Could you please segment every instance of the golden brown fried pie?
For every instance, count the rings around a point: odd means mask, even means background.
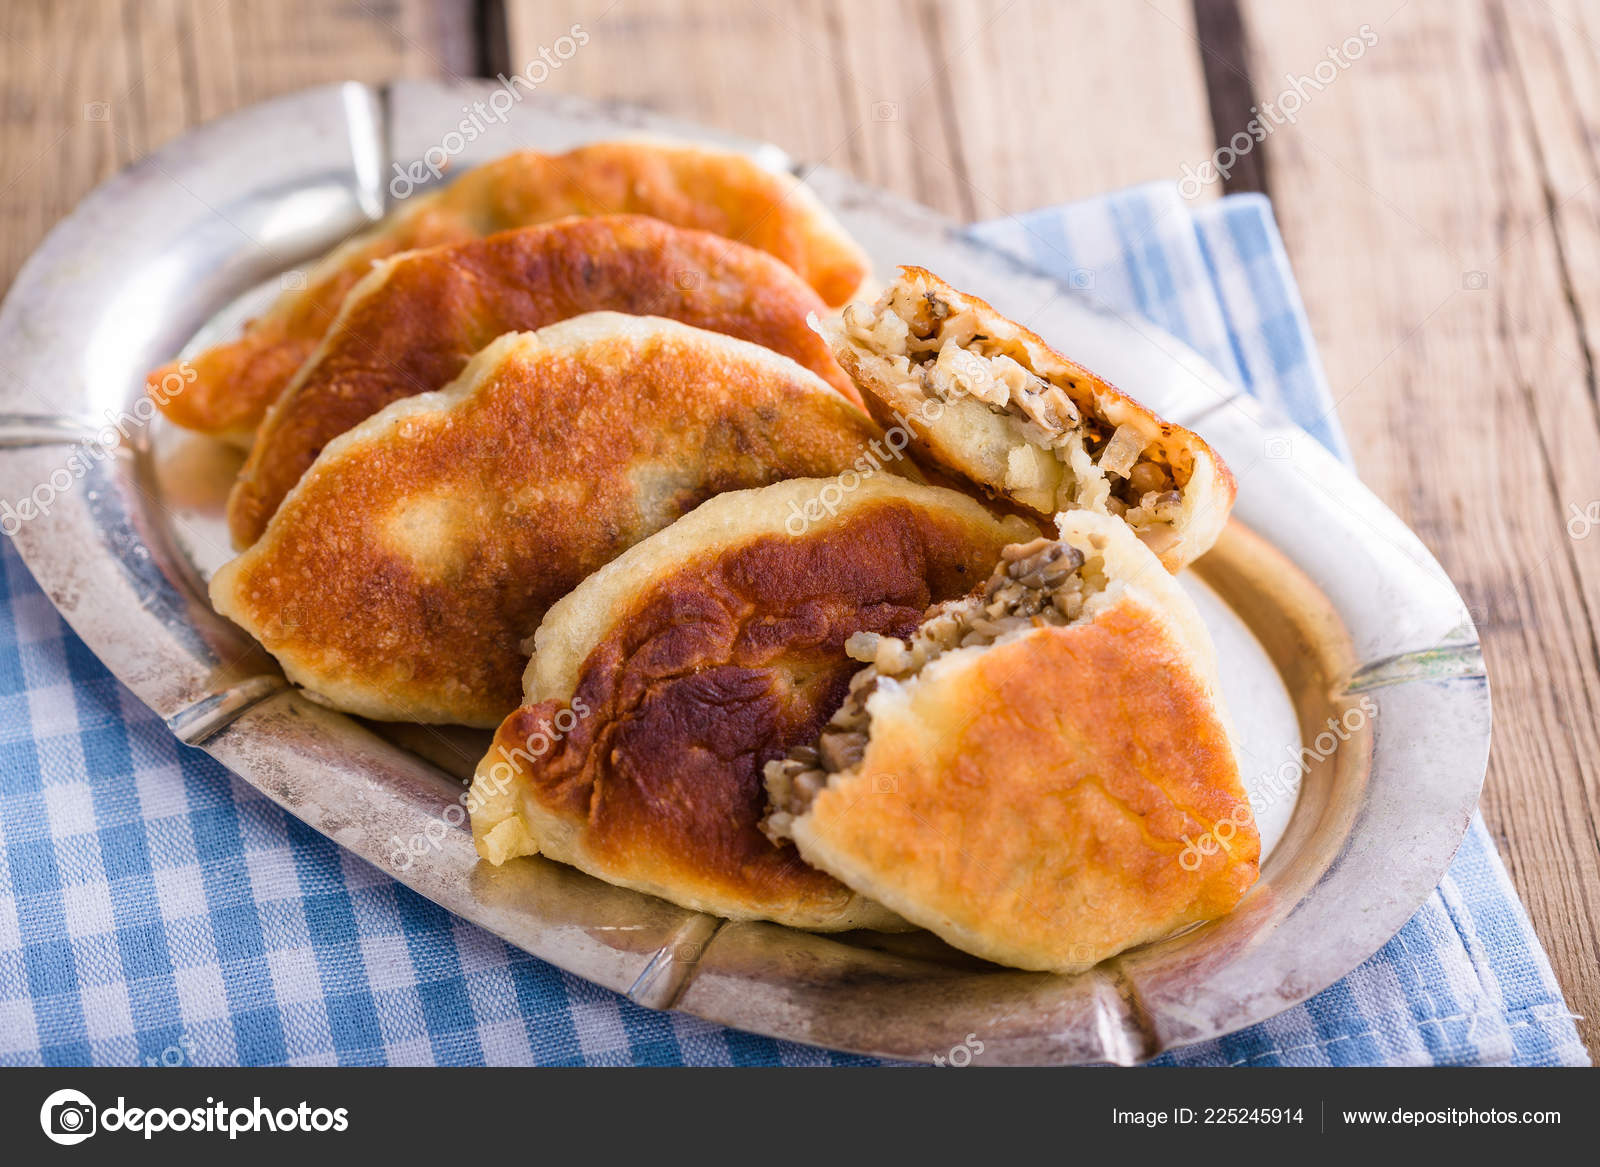
[[[154,391],[177,362],[152,372],[149,383],[164,412],[177,424],[248,445],[255,427],[334,320],[345,297],[376,261],[406,250],[457,243],[508,229],[539,224],[572,215],[636,213],[711,232],[772,254],[795,271],[830,305],[847,301],[869,269],[864,254],[805,187],[790,176],[769,171],[742,154],[662,141],[596,142],[556,156],[525,150],[479,167],[437,193],[411,199],[379,225],[340,246],[306,272],[305,287],[286,292],[235,341],[208,349],[187,361],[198,376],[176,396]]]
[[[1230,911],[1257,878],[1260,847],[1217,691],[1213,648],[1192,602],[1127,526],[1109,517],[1079,511],[1062,517],[1061,538],[1012,547],[981,594],[944,605],[909,639],[859,635],[848,647],[870,665],[852,680],[850,694],[817,739],[765,768],[772,810],[764,826],[775,839],[793,839],[802,858],[962,950],[1014,967],[1079,972],[1122,950]]]
[[[891,636],[911,633],[929,603],[962,595],[987,576],[1006,544],[1037,533],[1020,517],[1001,519],[963,493],[879,475],[835,496],[832,481],[794,481],[717,497],[602,568],[552,608],[536,634],[523,707],[506,719],[478,770],[468,804],[480,853],[493,863],[538,852],[609,881],[724,917],[768,919],[816,930],[902,926],[896,917],[802,862],[791,846],[777,846],[761,833],[763,764],[815,735],[844,696],[857,665],[844,653],[845,640],[862,630]]]
[[[503,337],[478,354],[449,387],[396,402],[331,442],[284,501],[260,541],[220,570],[210,586],[214,607],[255,635],[297,684],[335,708],[373,718],[495,727],[520,701],[525,640],[550,605],[600,565],[715,494],[790,478],[837,474],[853,464],[878,433],[866,414],[807,369],[763,347],[659,318],[593,312],[542,330]]]
[[[686,230],[645,216],[600,216],[511,231],[446,247],[410,252],[381,262],[348,296],[333,326],[268,414],[228,503],[229,525],[237,547],[246,547],[258,539],[275,509],[329,441],[395,400],[442,387],[460,373],[471,355],[505,332],[533,330],[588,311],[605,310],[660,316],[751,341],[794,358],[859,403],[857,392],[805,319],[826,309],[808,285],[771,255],[705,232]]]
[[[1164,421],[1113,386],[1052,350],[1035,334],[1000,315],[986,302],[958,291],[925,269],[907,266],[876,303],[847,306],[840,322],[824,325],[839,361],[863,390],[869,407],[884,426],[902,425],[911,430],[914,451],[937,465],[1040,516],[1081,509],[1119,517],[1175,572],[1212,546],[1225,524],[1235,495],[1235,481],[1223,463],[1197,434]]]

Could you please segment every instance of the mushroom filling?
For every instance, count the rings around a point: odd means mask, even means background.
[[[1117,425],[1098,413],[1084,411],[1062,386],[1035,372],[1022,342],[987,336],[976,310],[958,310],[934,291],[920,292],[903,282],[893,285],[874,306],[848,305],[843,314],[843,335],[872,360],[888,365],[888,375],[905,389],[959,410],[970,400],[1005,422],[1004,485],[1018,500],[1046,514],[1075,507],[1120,516],[1149,542],[1168,542],[1181,510],[1181,492],[1194,467],[1184,454],[1174,466],[1167,452],[1132,424]],[[961,425],[970,431],[978,428],[970,414]]]
[[[866,702],[881,686],[910,683],[928,664],[955,650],[988,646],[1037,626],[1067,626],[1083,619],[1086,606],[1107,587],[1103,560],[1060,541],[1041,538],[1028,543],[1009,546],[981,592],[931,607],[910,640],[863,632],[854,634],[844,645],[849,656],[867,665],[852,678],[846,699],[821,732],[815,745],[796,746],[784,757],[767,763],[764,773],[770,808],[761,827],[775,842],[789,836],[793,819],[806,811],[835,775],[855,769],[865,754],[871,728]]]

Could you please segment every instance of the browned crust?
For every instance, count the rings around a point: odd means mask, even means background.
[[[832,528],[797,538],[768,536],[706,552],[683,568],[642,584],[630,609],[612,614],[609,631],[584,661],[570,707],[585,714],[552,749],[515,758],[512,784],[526,804],[566,824],[578,842],[543,849],[611,881],[654,892],[681,904],[736,918],[767,918],[807,929],[852,926],[872,917],[846,887],[802,862],[791,845],[775,846],[758,829],[765,807],[762,766],[796,744],[813,739],[840,702],[858,665],[846,656],[843,642],[856,630],[909,634],[929,603],[962,595],[986,576],[1014,528],[958,512],[896,499],[870,502]],[[479,772],[479,781],[565,707],[549,701],[525,707],[507,719]]]
[[[834,779],[793,827],[803,855],[867,894],[967,951],[1018,967],[1072,972],[1188,924],[1228,913],[1257,878],[1260,846],[1224,722],[1192,650],[1158,611],[1127,593],[1088,625],[1043,628],[951,662],[957,666],[914,683],[903,702],[873,701],[871,738],[860,768]],[[1227,846],[1185,861],[1186,847],[1229,819]]]
[[[548,606],[604,562],[714,494],[789,478],[833,475],[848,467],[877,433],[866,415],[801,367],[753,346],[662,320],[599,313],[495,342],[447,392],[399,401],[332,443],[279,509],[261,540],[219,572],[211,588],[217,609],[248,629],[283,663],[291,678],[340,708],[374,717],[493,726],[519,704],[524,641]]]
[[[770,255],[706,232],[685,230],[642,215],[570,219],[398,257],[379,269],[347,298],[338,320],[268,414],[228,502],[228,520],[237,547],[253,544],[280,503],[328,441],[400,398],[439,388],[458,375],[471,355],[505,332],[531,330],[589,311],[606,310],[661,316],[750,341],[784,354],[816,372],[859,405],[859,396],[819,335],[806,325],[807,315],[826,311],[822,301],[798,276]]]
[[[1197,478],[1179,477],[1180,486],[1192,484],[1203,496],[1202,514],[1180,543],[1160,554],[1163,565],[1175,573],[1213,545],[1227,522],[1237,491],[1236,479],[1227,465],[1200,435],[1164,419],[1108,381],[1059,353],[1036,333],[1002,315],[982,298],[960,291],[926,268],[906,264],[899,269],[902,282],[924,291],[933,291],[960,310],[971,310],[990,322],[996,335],[1015,340],[1053,365],[1036,371],[1061,387],[1085,414],[1101,414],[1109,404],[1119,420],[1143,422],[1141,429],[1159,435],[1159,444],[1174,469],[1186,463],[1200,474]],[[993,483],[974,481],[957,451],[946,450],[930,440],[928,432],[914,412],[899,412],[894,403],[894,387],[883,384],[863,363],[853,344],[836,342],[833,354],[852,380],[863,389],[866,405],[880,425],[908,430],[911,451],[918,460],[950,475],[964,485],[980,487],[985,496],[1023,506]]]
[[[180,426],[237,439],[250,433],[332,323],[346,295],[376,260],[404,251],[447,244],[577,214],[636,213],[720,235],[772,254],[798,273],[829,305],[845,302],[869,269],[864,255],[807,190],[788,177],[767,171],[744,155],[672,144],[634,141],[593,143],[556,156],[523,150],[477,168],[437,194],[416,199],[374,229],[347,242],[308,272],[306,288],[285,293],[235,341],[213,347],[187,360],[198,376],[176,396],[155,395],[167,416]],[[178,361],[149,374],[153,394]]]

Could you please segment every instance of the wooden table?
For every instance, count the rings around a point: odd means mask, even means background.
[[[400,0],[9,0],[0,7],[0,279],[6,282],[52,224],[97,182],[188,127],[279,93],[334,79],[488,75],[524,67],[579,23],[589,41],[550,75],[547,90],[626,100],[771,141],[967,219],[997,217],[1199,167],[1269,100],[1285,119],[1232,165],[1226,190],[1261,189],[1271,194],[1362,475],[1442,560],[1478,616],[1493,679],[1497,729],[1483,809],[1593,1052],[1600,1053],[1600,530],[1578,519],[1600,511],[1600,153],[1600,7],[1577,0],[1282,4],[1267,0],[590,0],[584,2]],[[1280,96],[1353,37],[1369,44],[1320,89],[1299,83],[1300,102]]]

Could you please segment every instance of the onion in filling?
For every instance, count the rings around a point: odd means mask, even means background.
[[[1122,517],[1158,554],[1177,538],[1173,527],[1181,515],[1182,493],[1193,465],[1172,465],[1161,445],[1130,424],[1116,425],[1102,415],[1081,408],[1063,388],[1034,372],[1023,344],[986,336],[977,311],[958,311],[935,292],[920,293],[904,283],[894,285],[875,306],[850,305],[843,314],[843,333],[877,368],[872,371],[911,394],[942,403],[942,426],[981,463],[996,470],[1005,490],[1025,505],[1047,515],[1069,509],[1089,509]]]
[[[764,774],[770,807],[761,827],[775,842],[789,837],[793,818],[805,813],[814,799],[835,776],[857,768],[865,753],[870,734],[869,698],[883,686],[910,684],[929,664],[956,650],[986,647],[1041,626],[1067,626],[1091,617],[1108,584],[1102,559],[1065,543],[1044,538],[1004,548],[1001,561],[980,593],[933,606],[910,640],[858,632],[845,643],[848,654],[867,665],[852,678],[846,699],[821,732],[815,745],[803,745],[766,764]]]

